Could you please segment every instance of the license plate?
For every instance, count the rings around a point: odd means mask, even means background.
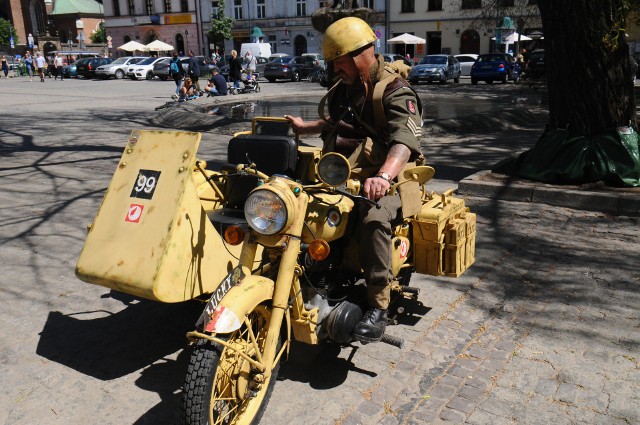
[[[246,275],[244,273],[241,266],[237,266],[223,279],[217,288],[212,294],[202,314],[196,324],[197,327],[202,329],[207,330],[208,325],[213,319],[216,313],[216,310],[221,301],[230,290],[233,287],[240,284]]]

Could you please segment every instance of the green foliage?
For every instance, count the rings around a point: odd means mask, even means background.
[[[98,29],[91,34],[90,37],[91,42],[95,44],[105,43],[106,41],[106,31],[102,22]]]
[[[14,44],[18,44],[20,42],[15,29],[11,24],[11,22],[0,17],[0,45],[4,45],[9,46],[10,44],[10,38],[12,34],[14,38]]]
[[[233,19],[224,15],[225,4],[224,0],[220,0],[218,3],[218,13],[211,16],[211,26],[209,31],[209,35],[213,42],[217,45],[224,40],[231,38],[231,28]]]

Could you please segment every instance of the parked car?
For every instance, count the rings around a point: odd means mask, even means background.
[[[531,52],[528,57],[526,65],[526,74],[527,78],[539,78],[545,76],[545,53],[544,49],[538,49]]]
[[[62,72],[64,78],[77,77],[77,67],[81,62],[90,60],[90,58],[82,58],[84,59],[79,59],[74,62],[71,64],[63,67]]]
[[[76,72],[78,77],[81,76],[85,78],[92,78],[96,77],[96,73],[97,69],[101,66],[108,66],[112,62],[112,58],[105,58],[98,57],[89,59],[81,62],[76,65]]]
[[[317,53],[305,53],[301,55],[304,56],[310,56],[314,58],[316,67],[320,67],[325,68],[325,60],[323,56],[321,54]]]
[[[492,53],[490,54],[483,54],[478,57],[471,69],[470,75],[472,84],[476,84],[481,80],[485,81],[487,84],[491,84],[495,81],[500,81],[506,84],[508,80],[519,81],[520,75],[520,66],[515,63],[515,59],[510,55],[505,53]]]
[[[415,65],[404,56],[397,54],[383,54],[383,59],[384,57],[385,62],[394,62],[399,60],[404,62],[407,66],[411,66]]]
[[[257,62],[256,67],[256,71],[255,73],[256,79],[260,79],[260,77],[264,75],[264,71],[265,67],[268,62],[268,59],[264,57],[256,57]],[[229,75],[230,65],[226,64],[220,68],[220,73],[224,76],[227,81],[229,81]]]
[[[154,65],[160,61],[164,59],[170,59],[167,57],[149,57],[133,65],[129,65],[125,74],[130,78],[134,80],[139,79],[145,79],[150,80],[154,78]]]
[[[281,57],[267,63],[264,70],[264,75],[267,80],[274,83],[277,79],[287,79],[293,81],[299,81],[302,79],[306,78],[317,68],[315,64],[315,59],[310,56],[297,56],[293,57]]]
[[[471,68],[473,64],[479,55],[477,54],[461,54],[454,56],[460,64],[461,71],[461,75],[465,77],[469,77],[470,75]]]
[[[268,58],[268,62],[270,62],[278,58],[291,56],[290,55],[283,53],[272,53]]]
[[[459,83],[461,74],[460,65],[456,58],[451,55],[442,54],[426,55],[420,62],[411,69],[408,79],[412,84],[417,84],[423,81],[432,82],[436,81],[442,84],[446,83],[449,79],[453,79],[454,83]]]
[[[127,56],[128,57],[121,57],[112,62],[105,65],[100,66],[95,70],[96,76],[106,79],[113,77],[117,79],[122,79],[126,75],[127,69],[129,65],[136,64],[147,58],[146,57],[136,56],[131,57]]]
[[[171,58],[167,58],[155,63],[153,69],[154,75],[163,80],[166,80],[170,78],[170,74],[169,70]],[[200,66],[200,71],[199,78],[209,78],[211,69],[215,66],[211,60],[207,59],[203,56],[195,56]],[[189,56],[183,57],[185,56],[179,58],[182,69],[186,73],[188,69]]]

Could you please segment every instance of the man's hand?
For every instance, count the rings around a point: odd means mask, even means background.
[[[301,129],[305,127],[305,122],[302,117],[296,117],[288,115],[284,115],[284,118],[288,120],[295,131],[300,132]]]
[[[376,201],[380,199],[385,196],[391,185],[385,179],[378,177],[370,177],[365,180],[363,187],[364,194],[369,200]]]

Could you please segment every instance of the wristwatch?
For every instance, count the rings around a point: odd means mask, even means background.
[[[387,183],[391,184],[391,178],[389,174],[385,172],[381,172],[376,175],[376,177],[378,177],[386,181],[387,181]]]

